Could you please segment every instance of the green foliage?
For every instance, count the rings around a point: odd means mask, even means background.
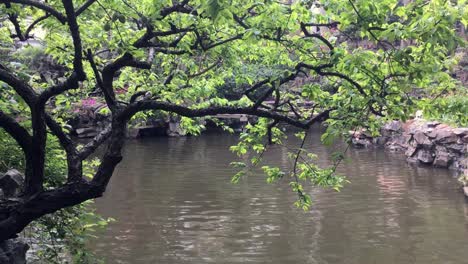
[[[347,181],[344,176],[339,175],[335,173],[336,168],[344,157],[344,153],[335,153],[331,156],[334,160],[334,166],[327,168],[321,168],[315,164],[316,155],[303,148],[293,149],[281,140],[287,137],[277,127],[271,128],[270,124],[264,119],[260,119],[256,125],[246,125],[247,131],[240,136],[241,139],[237,145],[231,146],[231,150],[239,156],[245,159],[250,155],[249,163],[241,162],[232,162],[230,166],[240,169],[231,179],[231,183],[237,183],[245,176],[251,173],[255,167],[261,163],[263,155],[267,149],[267,141],[268,129],[270,128],[272,132],[272,143],[283,146],[289,150],[287,154],[291,162],[291,169],[287,172],[281,168],[274,166],[265,165],[261,167],[266,176],[266,183],[274,183],[286,178],[293,179],[289,183],[293,192],[298,193],[298,199],[294,205],[308,211],[311,205],[311,198],[304,189],[303,184],[308,183],[319,187],[332,189],[338,191],[342,188]],[[299,132],[294,135],[302,140],[304,145],[307,138],[307,134],[303,132]]]
[[[451,124],[462,127],[468,127],[468,92],[460,92],[451,95],[439,97],[435,99],[427,98],[423,99],[420,104],[424,114],[427,119],[441,121],[445,123]]]

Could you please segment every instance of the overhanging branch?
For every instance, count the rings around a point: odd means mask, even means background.
[[[51,14],[51,15],[55,17],[63,24],[67,23],[67,18],[57,10],[43,2],[32,0],[0,0],[0,3],[10,3],[23,4],[23,5],[35,7],[44,11]]]

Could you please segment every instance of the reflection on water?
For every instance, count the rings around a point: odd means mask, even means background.
[[[235,171],[227,165],[236,158],[227,148],[236,142],[235,136],[207,134],[199,137],[181,138],[155,138],[129,142],[125,149],[124,160],[119,166],[104,197],[97,202],[98,213],[117,219],[89,246],[108,263],[338,263],[356,264],[377,263],[468,263],[468,204],[457,188],[456,180],[446,170],[408,166],[400,154],[386,153],[380,150],[351,150],[347,153],[348,161],[340,165],[339,172],[346,175],[351,182],[339,193],[310,188],[314,201],[311,211],[303,212],[292,205],[296,197],[290,190],[287,181],[277,184],[266,184],[263,174],[249,176],[236,185],[230,184],[230,178]],[[320,156],[320,165],[330,165],[329,155],[334,151],[321,145],[317,136],[308,142],[307,147]],[[275,147],[266,156],[268,163],[287,167],[289,163],[285,148]]]

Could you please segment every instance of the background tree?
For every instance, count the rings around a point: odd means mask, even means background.
[[[162,111],[183,117],[183,123],[193,134],[198,132],[197,118],[222,114],[244,114],[262,117],[257,124],[251,125],[233,150],[242,156],[250,151],[261,154],[265,151],[268,135],[271,143],[278,142],[283,134],[275,127],[280,123],[286,123],[306,130],[320,120],[326,120],[328,127],[323,139],[329,141],[351,128],[364,125],[376,134],[380,123],[392,118],[404,119],[416,104],[410,94],[413,87],[449,88],[454,86],[448,71],[456,62],[449,56],[462,41],[454,34],[453,25],[458,22],[466,24],[466,1],[413,1],[405,5],[393,0],[374,1],[338,0],[284,2],[279,1],[233,0],[172,0],[131,1],[121,0],[51,1],[29,0],[0,0],[0,42],[2,47],[0,125],[17,143],[24,153],[25,180],[23,193],[16,199],[0,200],[0,240],[12,238],[32,221],[46,214],[102,196],[117,164],[122,160],[122,151],[128,121],[147,110]],[[69,137],[64,121],[72,103],[87,97],[93,91],[102,93],[112,124],[84,146]],[[313,155],[305,155],[302,146],[291,154],[295,166],[289,173],[292,178],[291,186],[299,195],[298,205],[307,208],[311,200],[302,190],[301,182],[309,181],[318,186],[340,188],[344,179],[334,175],[334,167],[321,169],[309,162]],[[38,40],[45,52],[64,72],[46,79],[40,69],[13,63],[15,45]],[[66,180],[57,187],[48,188],[43,185],[49,175],[45,172],[47,139],[48,134],[55,136],[66,153],[67,171]],[[83,163],[105,142],[106,146],[99,165],[89,179],[83,175]],[[237,100],[228,100],[220,90],[227,80],[231,80],[243,95]],[[269,183],[287,175],[274,167],[264,167]],[[259,161],[258,155],[246,163],[234,163],[243,169],[232,180],[237,180]],[[367,41],[367,47],[354,46],[356,39]],[[127,93],[115,93],[118,89],[128,84]],[[297,134],[304,140],[307,134]]]

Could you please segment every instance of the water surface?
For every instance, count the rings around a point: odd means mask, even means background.
[[[227,148],[236,142],[236,137],[224,134],[207,134],[199,137],[175,138],[157,138],[129,141],[125,149],[124,158],[112,179],[104,198],[98,200],[97,207],[99,214],[117,219],[91,243],[90,248],[108,263],[167,263],[171,264],[186,263],[331,263],[361,264],[428,263],[468,263],[468,202],[461,193],[454,177],[447,170],[412,166],[407,164],[401,154],[389,153],[382,150],[362,150],[350,149],[347,153],[348,161],[340,165],[339,172],[346,174],[351,182],[339,193],[309,187],[314,203],[309,213],[293,207],[296,197],[288,186],[288,179],[278,184],[266,184],[264,175],[260,173],[244,179],[237,185],[230,184],[230,177],[236,172],[227,165],[236,158]],[[307,143],[307,148],[319,155],[319,164],[331,165],[329,157],[334,150],[321,145],[316,134]],[[286,148],[276,147],[266,154],[268,163],[287,167],[289,163]],[[298,142],[293,140],[291,146]]]

